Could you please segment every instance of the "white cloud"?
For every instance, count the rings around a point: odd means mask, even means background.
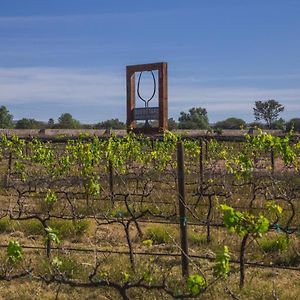
[[[90,21],[97,20],[99,21],[99,18],[108,18],[124,16],[127,16],[131,13],[103,13],[101,14],[78,14],[56,15],[38,15],[16,16],[0,16],[0,24],[17,25],[33,23],[50,22],[62,22],[79,21],[89,19]]]
[[[215,121],[221,118],[221,119],[232,116],[241,117],[251,120],[253,117],[252,110],[255,101],[260,100],[274,99],[285,105],[285,110],[282,116],[287,119],[294,117],[300,117],[300,88],[276,88],[272,89],[268,88],[250,88],[237,86],[225,87],[214,87],[206,88],[193,86],[187,87],[174,86],[170,92],[169,99],[169,106],[172,113],[184,110],[185,111],[192,107],[197,106],[205,107],[207,110],[211,121]]]
[[[124,119],[126,98],[125,74],[119,74],[88,70],[40,67],[30,68],[0,68],[0,104],[9,105],[15,107],[36,107],[40,114],[43,106],[51,110],[51,104],[57,104],[57,110],[61,107],[70,108],[79,110],[77,114],[79,119],[87,121],[91,114],[85,107],[91,105],[93,114],[103,119],[113,117]],[[255,100],[275,99],[286,106],[285,118],[300,116],[300,88],[252,88],[240,86],[212,87],[207,88],[193,84],[176,82],[170,77],[169,96],[169,108],[172,116],[177,117],[182,110],[186,111],[193,106],[199,106],[207,108],[211,119],[214,120],[214,114],[219,116],[242,115],[252,116],[252,108]],[[46,111],[51,116],[51,111]]]
[[[26,15],[0,16],[0,24],[11,25],[18,25],[34,23],[49,22],[57,23],[58,22],[65,22],[91,21],[95,21],[100,22],[110,21],[113,19],[120,20],[120,18],[125,19],[131,18],[140,19],[158,17],[164,17],[176,14],[180,14],[181,11],[175,9],[161,10],[159,7],[155,10],[147,11],[143,10],[139,11],[125,11],[93,13],[73,14],[49,15]]]
[[[257,75],[253,74],[243,75],[235,75],[213,76],[203,76],[179,78],[174,78],[173,81],[178,83],[181,82],[197,84],[197,83],[210,82],[210,81],[214,82],[219,81],[219,82],[238,81],[244,81],[271,80],[296,80],[300,79],[300,74],[294,73],[295,74],[290,73],[292,74],[263,74]]]
[[[181,87],[177,85],[171,92],[172,99],[176,102],[179,102],[181,98],[182,100],[187,98],[189,102],[200,101],[210,101],[219,102],[224,101],[234,103],[241,101],[245,102],[257,100],[275,99],[279,100],[283,99],[286,101],[297,101],[300,97],[300,88],[277,88],[272,89],[268,88],[250,88],[237,86],[223,87],[212,87],[206,88],[194,86],[186,87]]]
[[[50,101],[55,102],[63,102],[67,104],[77,103],[89,103],[94,104],[99,103],[109,105],[113,105],[119,97],[123,97],[125,89],[123,80],[120,76],[99,72],[89,72],[82,70],[51,68],[0,68],[0,100],[16,104],[21,103],[44,102]]]

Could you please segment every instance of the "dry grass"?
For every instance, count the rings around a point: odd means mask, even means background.
[[[232,272],[228,280],[219,282],[206,292],[204,298],[214,300],[221,299],[232,299],[227,289],[242,299],[279,299],[299,299],[300,291],[300,272],[274,269],[246,268],[246,283],[243,290],[238,289],[238,265],[232,263]],[[162,269],[167,269],[172,266],[171,276],[180,280],[180,258],[156,258],[136,256],[137,271],[133,275],[127,255],[110,255],[106,256],[99,254],[97,258],[103,261],[99,276],[110,278],[120,282],[124,280],[122,271],[128,273],[132,279],[142,275],[150,264],[154,275],[158,280]],[[131,233],[135,250],[149,252],[179,252],[173,241],[179,242],[178,233],[174,225],[153,225],[141,224],[142,231],[146,233],[142,239],[139,238],[136,229],[132,226]],[[117,224],[97,227],[92,221],[83,236],[82,240],[74,242],[71,236],[66,236],[62,244],[66,247],[90,247],[96,246],[114,250],[128,250],[122,226]],[[226,243],[229,247],[233,258],[238,258],[238,252],[240,239],[224,230],[214,229],[212,233],[213,239],[210,244],[206,244],[205,228],[191,225],[189,238],[190,244],[190,254],[203,254],[213,257],[213,253]],[[0,282],[0,296],[4,299],[54,299],[59,286],[53,284],[48,286],[36,281],[31,281],[27,278],[10,282]],[[74,279],[81,280],[86,280],[91,271],[95,259],[93,253],[85,253],[67,252],[63,250],[54,250],[51,257],[65,257],[65,272]],[[120,299],[120,297],[114,290],[106,288],[95,289],[73,288],[66,286],[61,286],[59,292],[59,299]],[[290,242],[289,250],[274,252],[265,256],[259,245],[253,242],[248,245],[247,258],[251,260],[259,258],[265,262],[274,261],[280,257],[287,262],[295,253],[292,248],[299,250],[299,241],[295,236]],[[38,245],[43,244],[43,236],[36,236],[34,241],[28,233],[27,222],[23,221],[23,230],[2,233],[2,242],[7,242],[11,239],[18,239],[21,244]],[[40,251],[25,250],[24,266],[29,260],[38,273],[47,273],[47,260],[44,253]],[[146,292],[140,289],[129,291],[130,299],[171,299],[170,297],[159,292]],[[149,237],[146,232],[168,233],[169,237],[163,244],[143,245],[142,240]],[[212,263],[206,260],[193,259],[191,266],[191,273],[198,273],[196,266],[211,273]],[[266,239],[271,239],[277,238],[279,234],[271,233]],[[2,256],[6,255],[2,249]]]
[[[21,266],[33,266],[35,274],[48,274],[51,267],[52,259],[56,257],[62,261],[62,271],[75,280],[86,281],[93,268],[96,258],[102,262],[97,274],[99,280],[111,279],[120,282],[124,282],[125,272],[132,281],[142,277],[145,272],[150,269],[154,280],[161,281],[162,275],[169,274],[169,284],[175,288],[182,285],[180,257],[135,256],[136,272],[132,271],[128,255],[99,254],[67,251],[67,247],[129,251],[123,224],[117,223],[99,225],[93,218],[79,221],[66,221],[52,217],[48,225],[59,230],[62,241],[59,250],[53,250],[49,261],[43,250],[25,250],[24,260]],[[272,232],[268,233],[256,241],[249,239],[246,254],[246,260],[297,267],[299,271],[289,271],[272,268],[246,268],[246,280],[244,289],[239,289],[238,264],[231,264],[231,273],[228,279],[224,281],[220,280],[203,295],[203,299],[232,299],[234,294],[240,299],[300,299],[300,238],[296,235],[291,235],[286,249],[283,240],[285,236],[282,232]],[[130,198],[130,204],[136,211],[149,209],[153,214],[164,215],[162,219],[178,222],[178,215],[171,217],[178,211],[178,197],[174,179],[175,169],[164,173],[148,170],[143,173],[136,169],[129,175],[119,175],[114,178],[115,190],[118,194],[113,205],[109,200],[109,186],[103,168],[96,172],[102,176],[103,198],[91,197],[87,200],[82,196],[71,196],[72,207],[63,195],[59,194],[59,199],[50,212],[57,215],[72,215],[72,208],[78,214],[92,214],[105,213],[110,219],[131,217],[124,204],[124,195],[130,191],[137,194]],[[120,299],[119,294],[111,288],[86,289],[54,284],[49,285],[27,277],[21,280],[0,281],[0,299],[55,299],[58,291],[58,299]],[[178,246],[180,244],[179,225],[167,225],[138,222],[144,236],[139,236],[136,226],[132,223],[129,231],[134,251],[153,253],[180,253]],[[211,258],[225,245],[229,247],[232,259],[239,260],[240,237],[230,233],[224,228],[211,228],[212,241],[208,244],[206,240],[206,228],[202,226],[188,226],[189,251],[191,255],[205,255]],[[39,220],[13,221],[0,215],[0,243],[4,244],[17,239],[21,245],[45,246],[45,231]],[[247,207],[252,196],[252,186],[231,187],[233,177],[229,176],[224,184],[231,188],[232,196],[228,199],[221,197],[214,199],[213,222],[222,222],[222,216],[216,207],[221,203]],[[208,197],[199,199],[196,194],[199,182],[198,159],[190,162],[191,172],[186,175],[188,202],[191,207],[199,200],[198,207],[193,212],[202,220],[206,220]],[[43,214],[46,208],[41,191],[45,193],[43,183],[36,194],[27,194],[21,199],[24,215],[30,215],[30,209]],[[17,194],[15,189],[0,189],[0,209],[18,208]],[[128,292],[130,299],[160,299],[171,299],[171,297],[158,291],[147,291],[140,289],[134,289]],[[193,259],[190,265],[191,274],[199,273],[199,268],[206,274],[208,280],[212,280],[212,272],[213,262],[201,259]],[[82,192],[82,185],[75,186],[69,177],[68,182],[55,186],[56,190],[63,190],[71,193]],[[280,221],[284,225],[290,214],[288,202],[280,200],[276,202],[285,209]],[[299,178],[287,177],[282,181],[287,191],[295,185],[299,185]],[[148,196],[142,199],[140,195],[144,184],[150,177],[152,192]],[[214,171],[214,167],[223,168],[223,162],[216,164],[212,160],[205,162],[205,170]],[[300,201],[294,201],[296,215],[292,225],[299,225]],[[262,208],[266,202],[263,195],[258,194],[254,202],[255,207]],[[219,173],[204,174],[218,183],[223,180]],[[0,250],[3,266],[5,264],[6,249]],[[189,222],[196,220],[189,211],[187,217]],[[257,184],[263,184],[266,178],[258,179]],[[257,213],[265,212],[258,208]],[[282,167],[276,162],[277,169]],[[145,239],[152,242],[144,243]],[[0,170],[5,169],[2,164]],[[98,222],[106,222],[99,219]]]

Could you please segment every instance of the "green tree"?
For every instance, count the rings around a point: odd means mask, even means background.
[[[173,118],[169,118],[168,121],[168,130],[170,130],[170,131],[178,128],[178,124]],[[149,121],[149,125],[152,127],[156,128],[159,127],[159,123],[158,120],[152,120],[154,121]],[[137,125],[138,128],[143,128],[145,124],[145,123],[138,122]]]
[[[255,120],[259,121],[260,120],[264,120],[266,123],[268,128],[271,128],[273,123],[277,120],[280,113],[284,111],[284,106],[275,100],[269,100],[265,101],[255,101],[255,107],[253,108],[254,112]]]
[[[196,107],[189,109],[189,113],[181,112],[180,114],[178,127],[181,129],[208,129],[209,127],[207,112],[205,108],[200,108],[202,107],[194,108]]]
[[[1,106],[0,109],[0,128],[13,128],[13,117],[9,112],[5,106]]]
[[[47,126],[48,124],[48,127],[52,128],[54,126],[55,122],[53,118],[50,118],[48,121]]]
[[[300,132],[300,118],[294,118],[290,120],[287,124],[286,128],[289,132],[292,129],[298,132]]]
[[[23,119],[19,120],[18,120],[15,126],[16,129],[38,129],[45,128],[46,126],[46,124],[42,122],[38,121],[34,119],[21,118]]]
[[[266,125],[262,123],[258,122],[252,122],[248,124],[249,127],[254,128],[266,129]]]
[[[118,119],[110,119],[96,124],[95,128],[100,129],[126,129],[126,124]]]
[[[285,130],[286,128],[286,122],[283,118],[279,118],[279,119],[273,122],[271,126],[271,129]]]
[[[73,118],[71,114],[69,113],[64,113],[59,117],[58,122],[55,127],[59,128],[68,129],[77,129],[81,126],[79,121]]]
[[[168,121],[168,128],[169,130],[173,130],[178,128],[178,124],[177,123],[173,118],[169,118]]]
[[[246,126],[246,122],[244,120],[237,118],[232,117],[225,120],[217,122],[214,127],[216,128],[225,129],[240,129]]]

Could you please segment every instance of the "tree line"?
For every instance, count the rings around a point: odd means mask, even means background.
[[[289,130],[293,129],[300,132],[300,118],[294,118],[288,121],[278,117],[284,110],[284,106],[275,100],[268,100],[264,101],[255,101],[253,110],[255,121],[247,124],[242,118],[231,117],[213,124],[209,124],[208,114],[206,109],[201,107],[193,107],[186,112],[182,111],[177,121],[172,118],[168,120],[170,130],[177,129],[212,129],[216,130],[229,129],[240,129],[248,127],[256,127],[264,129],[272,129]],[[83,129],[126,129],[126,124],[118,119],[111,119],[94,124],[82,124],[69,113],[64,113],[58,118],[57,122],[52,118],[45,122],[29,118],[25,118],[15,121],[13,120],[13,116],[5,106],[0,106],[0,128],[15,129]],[[151,121],[150,125],[155,126],[157,125],[156,121]],[[144,123],[138,123],[138,126],[142,127]]]

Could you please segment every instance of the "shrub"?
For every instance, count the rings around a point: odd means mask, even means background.
[[[214,127],[217,129],[217,128],[222,129],[241,129],[241,128],[246,126],[246,122],[244,120],[237,118],[232,117],[225,120],[217,122]]]
[[[115,218],[121,218],[130,216],[130,214],[126,208],[119,207],[121,208],[115,208],[115,209],[111,211],[111,216]]]
[[[289,130],[294,129],[294,131],[300,132],[300,118],[294,118],[290,120],[287,124],[287,131],[291,131]]]
[[[152,240],[154,244],[163,244],[168,243],[172,240],[171,239],[168,233],[164,227],[160,226],[152,226],[147,228],[144,236],[145,240]]]
[[[5,233],[13,231],[11,220],[7,217],[3,217],[5,218],[0,219],[0,233]]]
[[[41,271],[46,273],[50,272],[57,271],[63,274],[67,278],[73,278],[77,277],[82,274],[83,270],[83,269],[82,265],[77,261],[79,260],[70,256],[56,256],[49,260],[43,260],[41,267],[42,269]]]
[[[205,234],[201,233],[196,233],[192,231],[190,231],[188,232],[188,236],[189,244],[192,246],[200,246],[207,243],[207,238]]]
[[[260,241],[260,245],[263,250],[268,253],[271,252],[284,251],[288,249],[289,243],[288,238],[287,240],[286,236],[281,236],[275,239],[271,238],[262,238]]]
[[[59,231],[59,234],[62,239],[65,238],[72,238],[76,237],[81,236],[86,232],[89,227],[90,224],[88,220],[70,220],[54,219],[49,222],[50,227],[51,227]]]
[[[277,265],[292,267],[296,267],[299,266],[300,262],[300,257],[299,253],[297,253],[288,251],[284,253],[286,254],[285,255],[277,256],[275,260],[274,259],[274,264]]]
[[[86,232],[89,227],[90,223],[88,220],[72,220],[54,219],[49,220],[49,227],[58,230],[60,238],[72,238],[76,237],[81,236]],[[41,222],[35,219],[30,219],[32,220],[27,220],[16,223],[18,224],[14,228],[23,232],[27,235],[45,235],[45,231]],[[3,230],[10,230],[9,224],[5,224],[10,221],[3,220],[2,225]],[[1,231],[1,219],[0,221],[0,233]]]
[[[19,222],[18,221],[17,229],[23,232],[27,235],[44,235],[45,233],[42,223],[39,220],[33,219],[29,220],[27,220]]]

